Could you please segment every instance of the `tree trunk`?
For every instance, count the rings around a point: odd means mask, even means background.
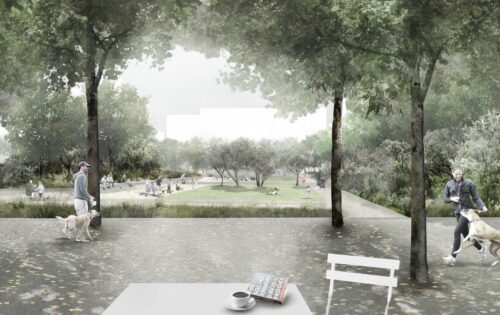
[[[419,68],[413,70],[412,80],[410,88],[411,98],[411,168],[410,172],[411,192],[411,246],[410,269],[410,275],[411,279],[421,282],[428,282],[428,277],[426,235],[426,215],[425,202],[424,179],[424,159],[423,136],[423,103],[420,97],[421,89],[418,74]]]
[[[99,79],[96,75],[94,57],[95,59],[96,50],[92,42],[92,24],[89,22],[87,27],[89,28],[87,33],[88,49],[86,63],[86,79],[85,84],[87,108],[87,135],[86,139],[87,149],[87,161],[91,166],[88,175],[88,188],[89,192],[95,199],[97,203],[96,207],[97,211],[100,211],[100,198],[99,175],[99,157],[98,134],[98,91]],[[101,220],[100,216],[92,220],[92,224],[97,226],[101,225]]]
[[[332,150],[331,173],[331,192],[332,214],[332,226],[337,227],[343,227],[342,204],[342,193],[339,179],[341,168],[342,151],[341,150],[341,131],[342,109],[343,91],[339,91],[335,93],[333,109],[332,138]]]
[[[96,210],[100,212],[99,158],[98,120],[98,87],[104,72],[104,69],[110,47],[106,49],[102,49],[96,69],[97,48],[96,48],[93,19],[93,2],[87,1],[87,19],[85,45],[86,56],[85,71],[85,81],[87,108],[87,162],[91,164],[88,181],[89,193],[95,197],[96,205]],[[92,226],[100,226],[102,216],[98,216],[91,221]]]
[[[263,187],[264,185],[264,183],[267,178],[268,177],[263,177],[265,176],[261,175],[261,179],[260,186]]]
[[[99,177],[99,162],[98,122],[98,87],[93,78],[88,78],[86,84],[87,114],[87,162],[92,165],[89,170],[88,184],[89,192],[92,196],[94,196],[97,203],[96,207],[97,211],[100,211],[100,200]],[[101,225],[101,216],[95,218],[92,222],[96,225]]]
[[[112,153],[113,153],[111,149],[108,149],[108,153],[109,167],[109,174],[113,174],[114,164],[115,159],[112,158]]]
[[[221,178],[221,182],[220,186],[223,186],[224,177],[223,176],[225,171],[224,169],[221,171],[217,168],[214,167],[214,168]]]
[[[234,176],[228,171],[227,172],[228,176],[235,182],[237,187],[239,187],[238,172],[238,170],[234,170],[233,168]]]
[[[296,172],[296,186],[299,186],[299,177],[301,170],[297,171]]]
[[[415,1],[411,1],[409,10],[408,23],[409,55],[406,62],[410,87],[411,105],[411,137],[410,141],[411,151],[410,184],[411,182],[411,243],[410,266],[410,279],[425,283],[429,281],[428,273],[426,239],[426,217],[425,202],[424,179],[424,159],[423,136],[423,121],[424,117],[423,106],[422,84],[420,78],[420,66],[423,55],[422,44],[420,36],[419,4]]]
[[[41,181],[42,175],[42,158],[40,154],[39,157],[39,177]]]

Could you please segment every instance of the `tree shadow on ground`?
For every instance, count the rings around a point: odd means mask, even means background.
[[[239,187],[233,186],[213,186],[209,188],[212,190],[234,193],[251,192],[255,192],[265,194],[272,188],[260,187],[253,187],[251,188],[243,186],[237,186]]]

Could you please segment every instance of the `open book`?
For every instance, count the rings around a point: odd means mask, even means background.
[[[253,277],[249,285],[248,290],[253,297],[267,301],[274,302],[282,305],[285,299],[287,290],[288,278],[286,277],[280,277],[260,272],[256,272]]]

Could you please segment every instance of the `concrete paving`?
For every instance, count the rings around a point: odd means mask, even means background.
[[[288,274],[291,282],[296,283],[313,314],[324,314],[327,300],[328,282],[325,277],[327,253],[336,253],[396,259],[401,260],[401,269],[396,272],[399,282],[390,305],[389,314],[498,314],[500,310],[500,265],[490,268],[493,259],[490,255],[484,265],[475,250],[470,248],[460,255],[456,267],[444,266],[440,258],[450,252],[455,218],[430,218],[427,225],[428,245],[428,263],[431,282],[425,286],[409,282],[410,219],[396,214],[392,217],[374,217],[377,208],[365,203],[368,218],[361,217],[361,212],[354,215],[356,203],[350,206],[344,204],[345,226],[339,229],[333,229],[329,218],[137,219],[103,219],[101,228],[91,232],[97,239],[89,243],[77,243],[63,237],[60,224],[54,219],[0,219],[0,315],[25,314],[101,314],[131,282],[248,282],[255,271],[277,274]],[[338,282],[333,299],[333,309],[330,314],[384,314],[387,288]],[[500,218],[485,218],[486,223],[500,229]]]

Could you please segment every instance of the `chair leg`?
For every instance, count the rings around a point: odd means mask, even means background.
[[[392,288],[390,285],[388,289],[388,294],[387,303],[384,315],[388,315],[388,309],[392,294]]]
[[[333,297],[334,281],[332,280],[330,280],[330,284],[329,288],[328,297],[327,305],[325,315],[328,315],[330,310],[332,295]]]

